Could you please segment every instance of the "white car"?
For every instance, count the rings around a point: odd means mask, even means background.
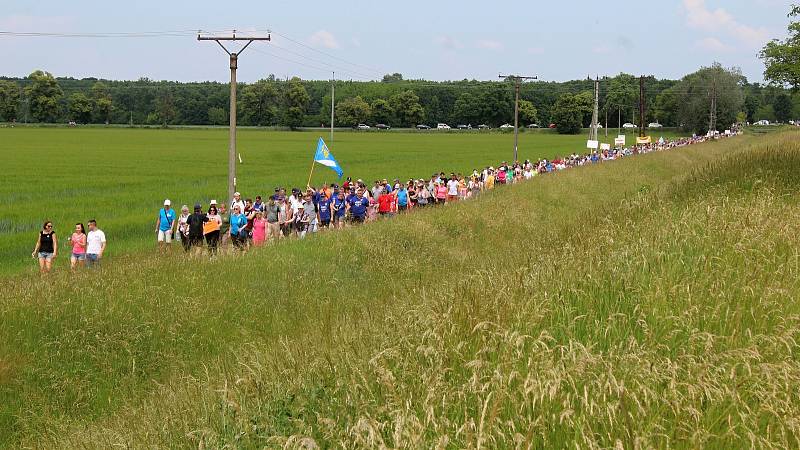
[[[438,123],[437,125],[437,129],[442,130],[448,130],[452,128],[448,125],[444,123]]]
[[[356,129],[361,130],[369,130],[370,128],[370,126],[365,124],[358,124],[356,127]]]
[[[770,125],[770,122],[767,120],[763,120],[763,119],[756,122],[755,125],[760,126],[765,126]]]
[[[661,124],[657,122],[653,122],[648,124],[648,128],[662,128],[662,126]]]
[[[512,129],[514,128],[514,126],[507,123],[502,125],[499,128],[503,130]]]
[[[630,123],[624,123],[621,127],[627,129],[638,128],[637,125]]]

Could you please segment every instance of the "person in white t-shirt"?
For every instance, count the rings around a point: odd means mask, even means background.
[[[245,207],[245,203],[244,202],[241,198],[241,194],[239,192],[235,192],[233,198],[230,203],[230,210],[233,211],[234,207],[238,206],[241,213],[242,212],[243,212]]]
[[[459,183],[455,176],[456,175],[452,175],[450,180],[447,183],[447,202],[450,202],[458,200],[458,195]]]
[[[92,267],[96,265],[99,265],[106,248],[106,237],[103,231],[97,228],[96,220],[91,220],[88,222],[89,232],[87,235],[86,254],[86,263],[87,267]]]

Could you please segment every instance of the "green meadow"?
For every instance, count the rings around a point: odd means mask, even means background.
[[[45,220],[53,220],[57,234],[71,233],[74,223],[96,219],[109,238],[109,257],[155,248],[154,222],[163,200],[168,197],[178,210],[183,203],[191,206],[197,201],[206,206],[211,199],[226,201],[228,129],[186,129],[62,128],[15,127],[0,129],[0,153],[6,166],[5,182],[0,187],[0,204],[6,205],[6,213],[0,217],[0,254],[4,255],[0,276],[32,270],[35,264],[30,255],[38,232]],[[513,133],[443,132],[432,130],[425,132],[338,132],[329,147],[348,176],[370,182],[377,178],[427,178],[434,172],[470,171],[513,158]],[[238,149],[243,162],[238,169],[238,188],[245,196],[270,195],[277,186],[302,188],[306,185],[318,137],[328,140],[328,132],[283,132],[243,129],[238,132]],[[553,157],[585,149],[586,136],[561,136],[545,130],[520,134],[520,159]],[[335,173],[318,164],[311,184],[337,181]],[[68,267],[67,250],[55,261],[58,268]],[[617,130],[609,130],[610,143]]]
[[[570,170],[493,191],[471,200],[299,241],[282,242],[243,255],[193,259],[178,255],[119,254],[100,270],[72,275],[62,269],[43,279],[30,273],[7,278],[0,304],[0,444],[10,448],[684,448],[798,448],[800,438],[800,132],[782,131],[760,136],[746,136]],[[225,153],[223,131],[0,130],[4,145],[14,143],[10,186],[2,187],[13,208],[35,213],[40,203],[84,214],[105,213],[106,230],[130,236],[129,249],[147,248],[147,217],[167,192],[180,202],[221,195],[225,172],[213,152]],[[343,134],[332,149],[343,165],[367,176],[408,176],[440,169],[463,170],[495,162],[508,152],[510,136],[365,135]],[[242,132],[243,191],[304,182],[315,134]],[[523,134],[523,158],[561,154],[583,139]]]

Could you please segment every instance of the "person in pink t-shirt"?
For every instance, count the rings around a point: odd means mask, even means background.
[[[440,181],[441,182],[437,182],[435,189],[435,196],[437,204],[442,204],[446,202],[448,189],[444,182]]]
[[[87,238],[84,226],[82,223],[77,223],[74,232],[68,240],[72,246],[72,252],[70,260],[71,266],[71,270],[75,270],[78,265],[83,266],[85,265],[86,251]]]
[[[255,217],[253,221],[253,233],[252,237],[254,246],[259,246],[263,245],[266,239],[266,235],[267,221],[263,216],[262,211],[257,211]]]

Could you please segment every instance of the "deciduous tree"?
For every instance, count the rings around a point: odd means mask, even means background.
[[[31,73],[28,77],[30,83],[25,89],[25,95],[29,101],[30,112],[34,119],[39,122],[55,122],[58,118],[61,108],[60,102],[63,97],[63,92],[57,81],[51,73],[38,70]]]
[[[0,121],[11,121],[17,118],[17,113],[20,101],[20,89],[17,83],[5,80],[0,80]]]
[[[419,98],[412,90],[406,90],[390,97],[389,104],[393,111],[399,125],[405,127],[410,127],[422,122],[424,115],[424,111],[419,102]]]
[[[97,81],[91,88],[91,96],[95,121],[97,122],[110,123],[111,115],[113,108],[113,103],[112,98],[108,91],[108,88],[105,83]]]
[[[584,100],[577,95],[567,94],[562,94],[553,107],[551,114],[552,120],[556,124],[558,133],[563,134],[578,134],[581,130],[583,117],[585,113],[586,106]]]
[[[392,121],[393,112],[387,100],[381,99],[377,99],[372,102],[371,107],[372,121],[377,124],[379,123],[388,124],[393,124]]]
[[[359,96],[356,97],[345,99],[337,103],[335,112],[339,125],[354,126],[360,123],[366,122],[371,113],[370,105]]]
[[[84,93],[76,92],[69,96],[68,107],[70,118],[78,123],[86,124],[91,121],[92,107],[91,101]]]
[[[525,100],[519,100],[519,119],[522,124],[533,124],[538,122],[538,111],[534,106],[532,102]]]
[[[310,101],[310,96],[299,78],[295,77],[290,80],[286,89],[285,96],[286,112],[283,119],[284,125],[288,126],[292,129],[302,126],[304,121],[307,108]]]
[[[766,67],[764,74],[766,80],[779,85],[786,86],[791,86],[795,91],[800,90],[800,21],[795,20],[791,20],[788,29],[789,36],[784,40],[773,40],[764,46],[759,55],[764,62]],[[793,5],[789,14],[790,19],[800,17],[800,5]]]

